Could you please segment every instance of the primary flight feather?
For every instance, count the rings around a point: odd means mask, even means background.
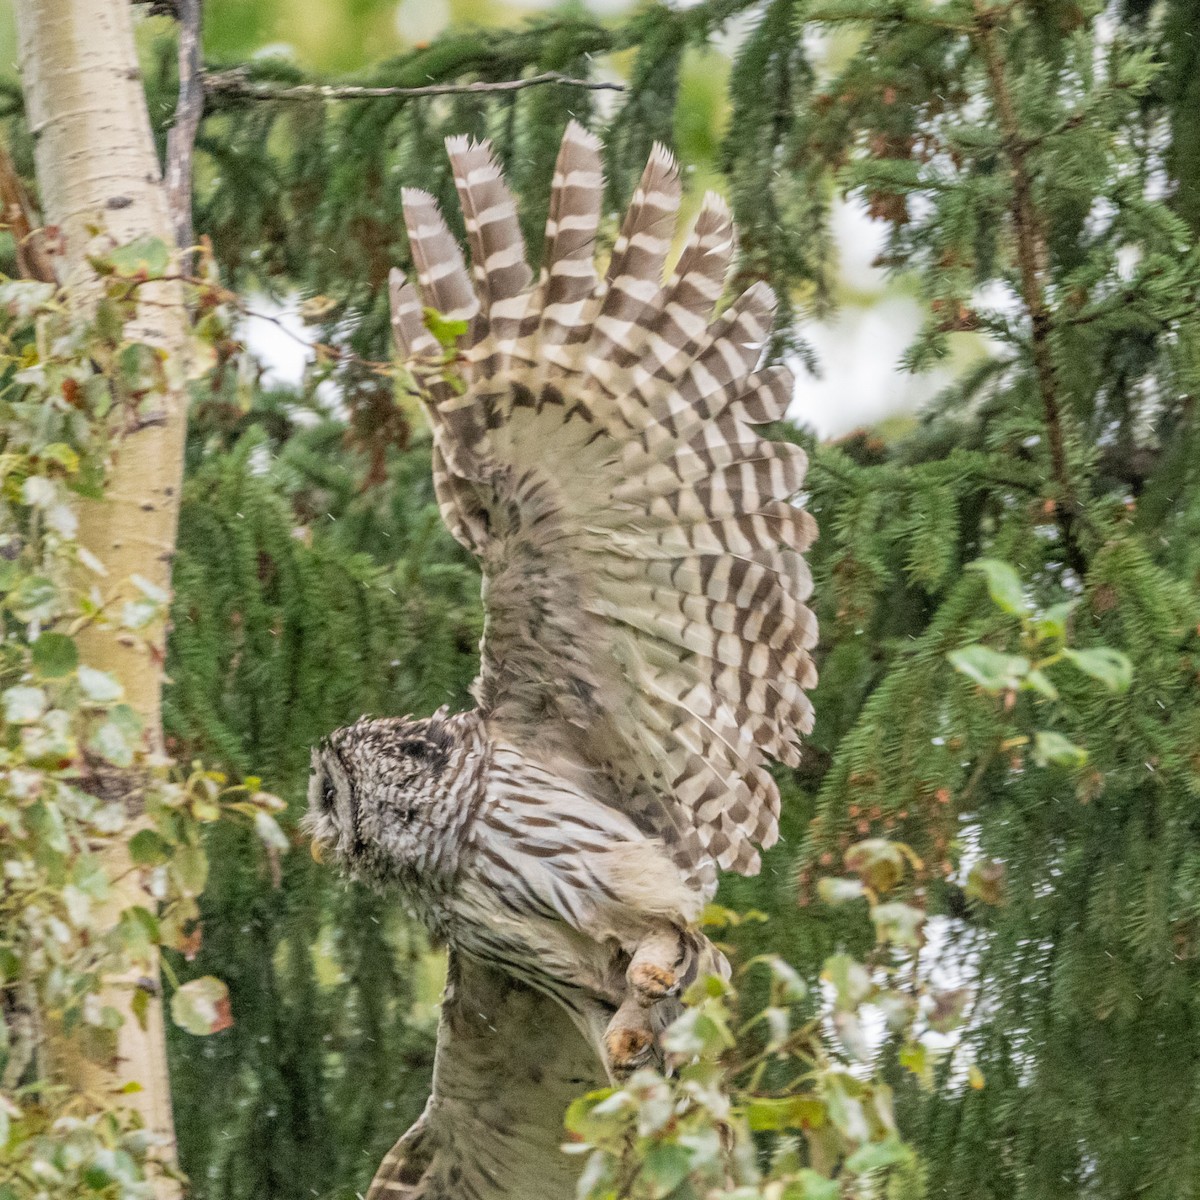
[[[664,280],[680,198],[678,169],[664,148],[654,149],[601,275],[594,264],[603,188],[599,142],[573,121],[565,133],[554,176],[540,274],[529,270],[514,201],[489,145],[456,138],[447,143],[470,248],[470,268],[431,196],[408,188],[402,197],[417,283],[394,273],[391,286],[395,343],[430,415],[435,493],[449,529],[482,563],[485,628],[473,711],[455,716],[364,721],[336,733],[315,752],[310,821],[316,836],[357,875],[398,885],[429,927],[458,951],[499,967],[563,1002],[616,1073],[645,1060],[680,988],[698,972],[722,966],[694,923],[722,868],[751,874],[778,835],[779,793],[767,764],[797,762],[801,734],[810,730],[816,624],[806,603],[812,583],[803,556],[816,530],[794,501],[806,468],[802,449],[762,438],[756,427],[783,417],[793,389],[787,368],[758,369],[775,305],[769,288],[755,283],[715,317],[736,243],[730,214],[719,197],[708,195],[671,276]]]

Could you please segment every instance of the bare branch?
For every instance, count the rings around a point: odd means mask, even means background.
[[[15,241],[17,266],[22,277],[47,282],[56,282],[53,262],[45,246],[44,236],[36,210],[4,144],[0,141],[0,228],[7,228]]]
[[[332,101],[395,97],[424,97],[455,94],[486,93],[509,93],[533,87],[554,84],[593,90],[625,91],[625,86],[619,82],[578,79],[555,72],[548,72],[522,79],[497,81],[480,81],[467,84],[437,84],[414,87],[379,87],[348,85],[280,85],[252,80],[243,68],[216,72],[204,72],[201,80],[208,95],[260,101]]]
[[[179,27],[178,57],[179,89],[174,121],[168,135],[166,155],[165,186],[172,224],[179,249],[190,258],[190,249],[194,241],[192,214],[192,167],[194,143],[204,108],[204,86],[201,62],[201,20],[202,0],[177,0]],[[185,272],[191,264],[184,262]]]

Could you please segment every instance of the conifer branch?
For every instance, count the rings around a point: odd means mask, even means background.
[[[521,79],[494,81],[480,81],[464,84],[444,83],[413,87],[302,84],[296,85],[279,85],[251,80],[244,68],[203,73],[203,82],[207,94],[238,99],[262,101],[334,101],[397,97],[425,97],[456,94],[509,93],[550,84],[577,87],[593,91],[606,90],[623,92],[626,85],[615,81],[578,79],[556,72],[547,72]]]
[[[1032,172],[1027,159],[1028,145],[1023,138],[996,33],[997,22],[1007,13],[1007,9],[997,10],[975,0],[976,26],[972,35],[983,60],[1012,178],[1011,214],[1016,238],[1021,296],[1031,321],[1031,356],[1042,402],[1050,455],[1051,474],[1057,491],[1055,513],[1068,563],[1080,575],[1086,566],[1076,536],[1075,517],[1079,505],[1068,469],[1056,374],[1051,343],[1052,315],[1046,300],[1044,282],[1048,270],[1049,256],[1047,236],[1034,201]]]

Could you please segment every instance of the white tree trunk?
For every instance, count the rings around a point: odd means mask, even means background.
[[[62,237],[61,281],[71,286],[74,301],[85,307],[95,299],[101,285],[88,263],[88,252],[149,235],[173,246],[172,230],[137,61],[130,0],[20,0],[16,7],[20,67],[30,128],[34,138],[43,220]],[[168,590],[177,521],[186,416],[186,394],[182,387],[152,400],[119,445],[103,499],[81,503],[79,542],[103,562],[109,574],[101,583],[114,611],[119,611],[134,574]],[[160,1002],[153,1002],[145,1031],[129,1013],[135,979],[117,979],[103,998],[127,1015],[113,1060],[102,1065],[83,1061],[66,1046],[51,1049],[59,1070],[89,1094],[110,1093],[133,1081],[142,1089],[120,1099],[140,1111],[147,1126],[167,1139],[173,1160],[173,1129]],[[79,639],[82,660],[117,675],[127,699],[143,719],[151,746],[161,743],[160,704],[165,628],[161,622],[146,635],[150,648],[121,642],[111,630],[87,629]],[[141,290],[142,306],[126,337],[158,348],[181,366],[188,349],[187,319],[179,284],[155,283]],[[111,878],[122,880],[110,916],[135,903],[154,905],[135,880],[122,846],[106,863]],[[161,1196],[175,1190],[164,1182]]]

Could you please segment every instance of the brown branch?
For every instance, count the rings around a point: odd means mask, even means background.
[[[466,84],[438,84],[414,87],[376,87],[352,85],[320,85],[316,84],[284,85],[252,81],[243,67],[224,71],[202,73],[203,87],[208,95],[260,101],[334,101],[394,97],[426,97],[453,94],[494,93],[508,93],[542,85],[555,84],[593,90],[625,91],[624,85],[618,82],[577,79],[555,72],[548,72],[522,79],[498,81],[483,81]]]
[[[179,89],[173,125],[168,134],[166,156],[165,189],[177,246],[185,255],[184,270],[190,269],[191,248],[194,241],[192,213],[192,169],[194,145],[204,106],[204,78],[201,63],[201,28],[202,0],[177,0],[179,27],[178,57]]]
[[[6,227],[14,238],[18,271],[23,278],[53,283],[56,279],[53,262],[45,244],[44,232],[40,227],[40,219],[4,143],[0,143],[0,227]]]
[[[976,26],[971,34],[982,55],[1012,177],[1011,215],[1015,231],[1022,299],[1031,321],[1031,352],[1047,430],[1052,478],[1056,489],[1055,512],[1068,564],[1081,575],[1086,565],[1078,544],[1075,523],[1079,505],[1069,473],[1052,346],[1052,314],[1045,297],[1044,281],[1050,267],[1047,237],[1033,196],[1033,175],[1027,159],[1028,144],[1023,140],[996,33],[996,24],[1005,14],[975,0]]]

